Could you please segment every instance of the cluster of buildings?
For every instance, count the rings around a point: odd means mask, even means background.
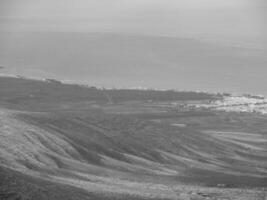
[[[267,114],[267,99],[261,96],[256,96],[245,95],[241,96],[223,96],[221,99],[213,101],[209,103],[194,105],[195,108],[199,108],[215,110],[230,112],[249,112],[254,113]]]

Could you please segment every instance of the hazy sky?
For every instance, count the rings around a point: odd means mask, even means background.
[[[31,77],[51,77],[73,81],[82,81],[89,84],[121,87],[142,86],[149,87],[210,90],[217,91],[236,91],[267,94],[266,78],[267,54],[267,21],[266,17],[267,5],[266,0],[0,0],[0,66],[6,66],[0,72],[5,73],[20,74]],[[128,33],[128,35],[108,34],[99,34],[99,32]],[[162,35],[175,37],[148,37],[139,35]]]
[[[266,24],[265,14],[266,10],[266,5],[265,0],[0,0],[0,30],[33,31],[76,31],[107,32],[132,33],[156,35],[164,35],[194,37],[213,39],[223,38],[251,40],[265,40]]]

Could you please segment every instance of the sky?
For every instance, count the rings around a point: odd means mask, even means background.
[[[164,35],[182,37],[190,37],[219,40],[220,39],[256,41],[265,41],[266,37],[266,3],[262,0],[111,0],[10,0],[0,0],[0,30],[9,31],[66,31],[89,32],[112,32],[136,34],[157,35]]]
[[[195,90],[231,91],[267,94],[266,74],[267,70],[267,0],[262,0],[0,0],[0,65],[5,67],[0,72],[24,75],[29,77],[56,78],[77,82],[108,87],[132,87],[139,86],[159,88]]]

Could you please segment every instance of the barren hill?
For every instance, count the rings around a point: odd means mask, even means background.
[[[126,90],[102,90],[75,85],[69,85],[48,81],[40,81],[17,78],[0,78],[0,166],[0,199],[115,199],[258,199],[264,199],[266,195],[267,177],[267,151],[267,116],[250,113],[235,113],[206,110],[188,110],[169,107],[174,103],[209,101],[219,97],[204,93],[164,91]]]

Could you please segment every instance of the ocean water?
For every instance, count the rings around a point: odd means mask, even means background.
[[[0,69],[0,74],[12,74],[35,78],[52,78],[59,79],[64,81],[98,86],[100,87],[133,88],[138,87],[167,89],[188,90],[196,90],[216,92],[230,92],[241,93],[262,94],[267,96],[267,49],[251,45],[238,45],[219,43],[187,38],[164,37],[114,34],[108,33],[75,33],[53,32],[26,32],[8,33],[0,33],[0,64],[3,68]]]

